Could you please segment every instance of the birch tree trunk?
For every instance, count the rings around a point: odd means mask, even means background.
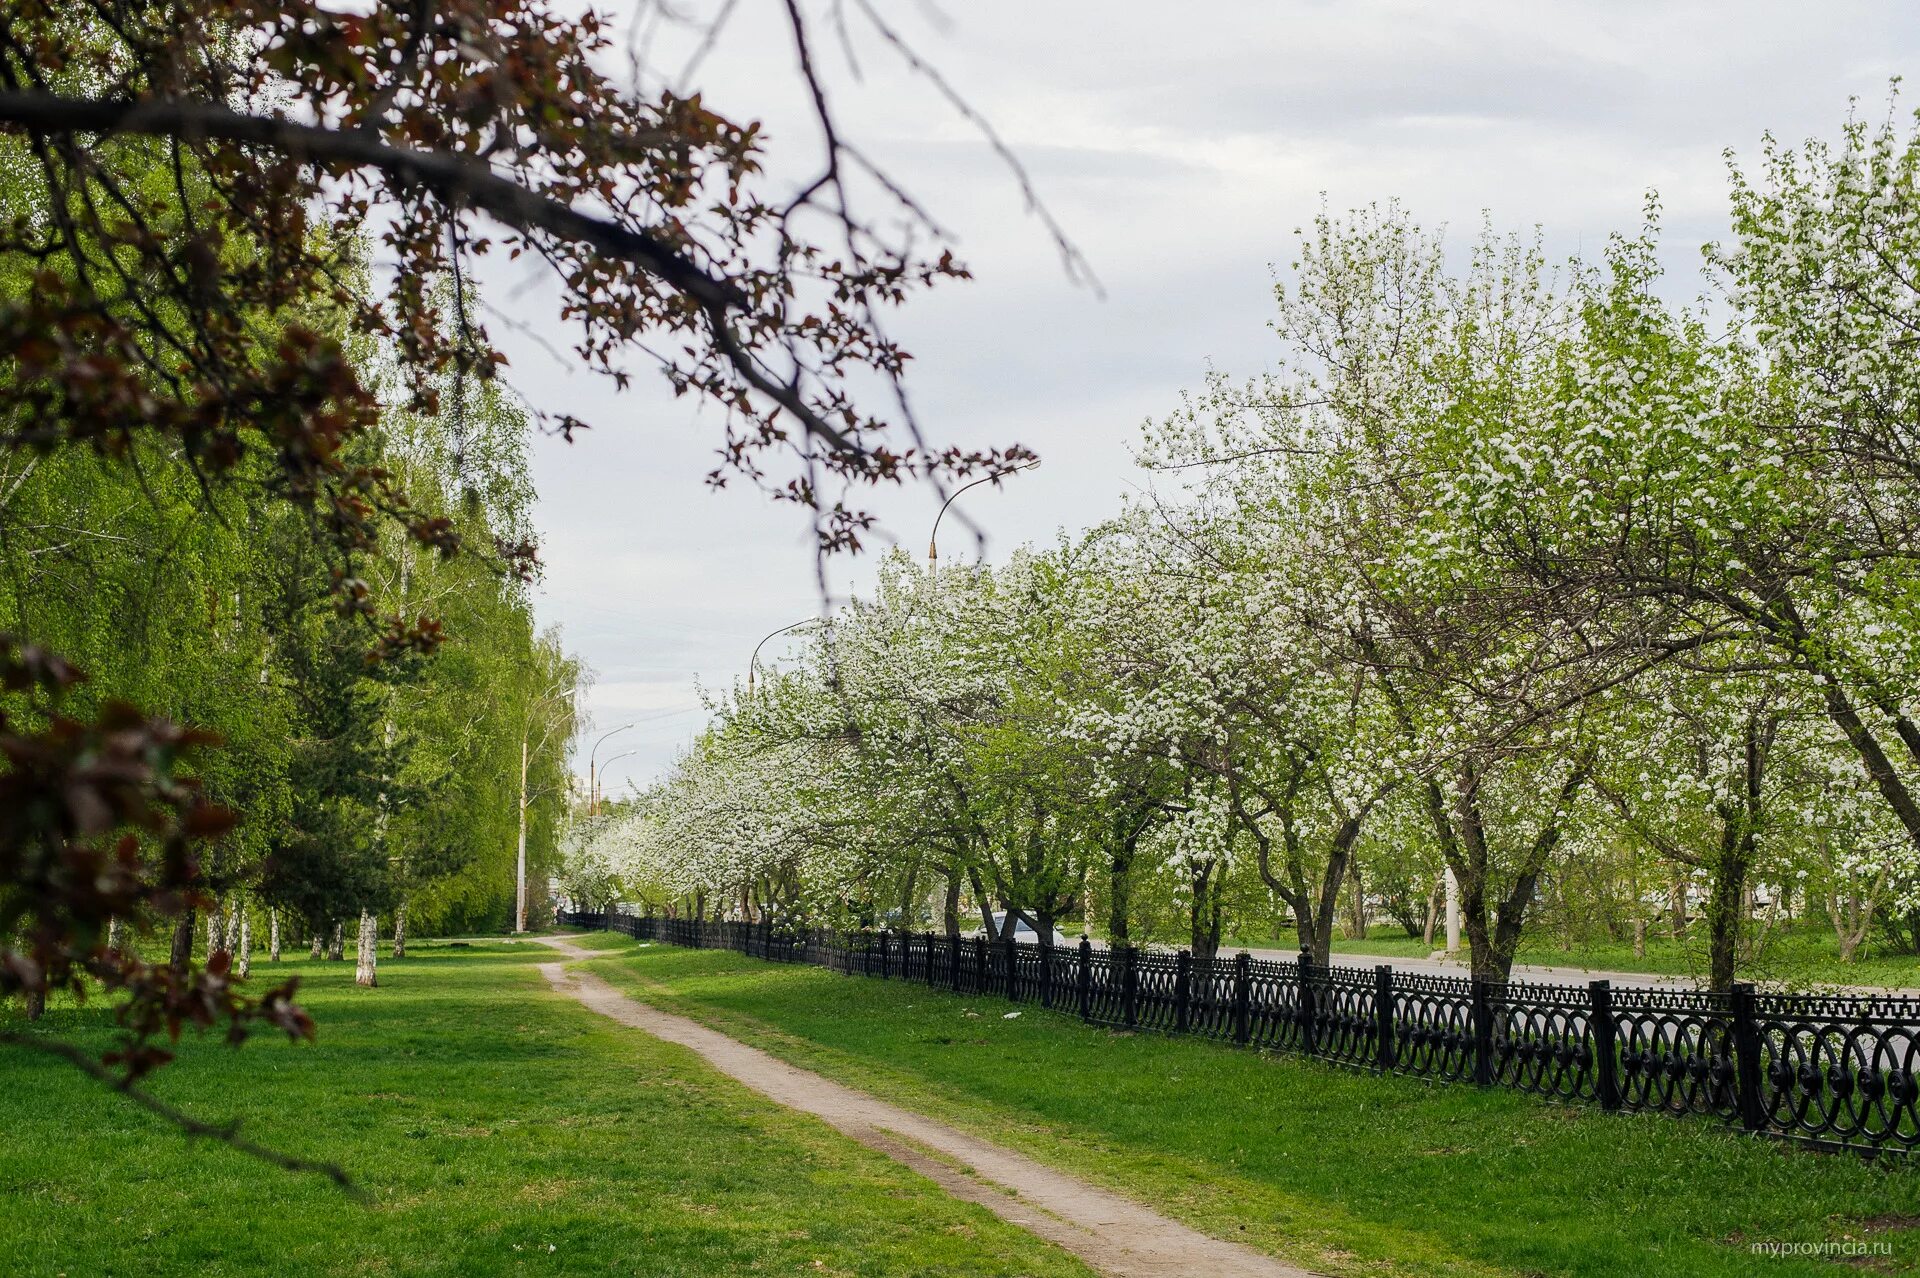
[[[207,953],[209,958],[222,948],[221,906],[217,903],[207,913],[205,923],[206,929]]]
[[[269,960],[276,963],[282,960],[280,922],[277,907],[269,907]]]
[[[116,917],[110,920],[108,935],[108,946],[110,951],[119,952],[123,947],[125,940],[125,928],[122,920]]]
[[[239,933],[236,953],[237,957],[236,972],[243,979],[250,975],[250,965],[252,938],[249,913],[242,908],[239,919]]]
[[[356,957],[356,984],[365,987],[377,987],[376,965],[377,961],[377,916],[363,908],[360,917]]]
[[[528,792],[528,741],[523,733],[518,806],[518,828],[516,870],[516,897],[515,928],[516,934],[526,932],[526,859]]]
[[[333,923],[327,955],[328,961],[341,961],[344,956],[343,921],[336,919]]]
[[[321,931],[317,929],[310,936],[311,958],[315,960],[323,959],[323,939]]]
[[[392,957],[398,959],[405,958],[407,902],[403,896],[396,905],[394,913],[394,931]]]

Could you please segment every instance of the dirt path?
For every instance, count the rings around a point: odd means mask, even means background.
[[[703,1025],[630,998],[594,976],[566,972],[563,961],[540,965],[551,985],[604,1016],[696,1051],[711,1065],[780,1104],[819,1117],[843,1133],[932,1180],[953,1196],[984,1206],[999,1217],[1063,1247],[1100,1272],[1122,1278],[1202,1274],[1230,1278],[1312,1278],[1309,1273],[1247,1248],[1197,1232],[1144,1206],[1047,1167],[1028,1158],[791,1065]],[[567,937],[540,937],[541,942],[576,960],[593,956]]]

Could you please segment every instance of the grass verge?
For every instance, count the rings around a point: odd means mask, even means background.
[[[1356,1073],[1297,1058],[1263,1056],[1208,1043],[1087,1028],[1071,1017],[916,986],[599,936],[615,952],[586,966],[633,995],[696,1017],[795,1062],[1150,1202],[1198,1227],[1331,1274],[1781,1275],[1920,1271],[1920,1166],[1810,1153],[1663,1116],[1611,1116],[1507,1093]],[[1845,1244],[1855,1240],[1890,1253],[1826,1260],[1755,1253],[1764,1244]]]
[[[215,1041],[189,1041],[153,1089],[205,1118],[244,1118],[248,1135],[276,1148],[344,1164],[370,1196],[359,1204],[315,1176],[291,1176],[216,1145],[195,1145],[60,1062],[18,1050],[0,1052],[0,1273],[11,1275],[457,1275],[546,1274],[697,1275],[733,1273],[1087,1275],[1079,1262],[810,1119],[781,1109],[711,1070],[688,1051],[614,1024],[550,992],[534,964],[558,957],[536,944],[415,945],[406,961],[382,963],[379,990],[354,987],[351,963],[279,965],[305,976],[304,1000],[321,1025],[318,1043],[297,1046],[260,1038],[235,1051]],[[50,1012],[42,1027],[89,1044],[107,1041],[102,1012],[71,1008]]]

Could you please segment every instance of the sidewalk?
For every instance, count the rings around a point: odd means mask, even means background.
[[[1583,986],[1595,980],[1607,980],[1617,988],[1692,990],[1702,988],[1703,982],[1686,976],[1562,966],[1514,963],[1510,973],[1512,981]],[[1376,956],[1334,953],[1331,966],[1369,972],[1383,964],[1399,972],[1425,975],[1465,977],[1471,973],[1467,962],[1460,959]],[[1920,987],[1848,986],[1821,987],[1836,993],[1864,996],[1920,997]],[[1298,950],[1250,948],[1246,951],[1256,960],[1293,962],[1298,956]],[[1227,957],[1239,950],[1223,947],[1219,953]]]
[[[1690,977],[1517,963],[1511,969],[1511,980],[1583,986],[1594,980],[1604,979],[1619,987],[1694,989],[1700,985]],[[1465,977],[1470,974],[1470,965],[1462,959],[1445,959],[1357,955],[1334,953],[1331,965],[1370,971],[1383,963],[1396,971],[1430,975]],[[1269,950],[1248,950],[1256,959],[1289,960],[1297,958],[1297,951]]]

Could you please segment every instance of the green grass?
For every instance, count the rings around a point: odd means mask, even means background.
[[[1870,1240],[1893,1248],[1868,1271],[1912,1272],[1920,1262],[1920,1166],[1812,1153],[1660,1116],[1611,1116],[1507,1093],[1362,1074],[1291,1057],[1268,1057],[1198,1041],[1113,1033],[1028,1007],[1010,1021],[1006,1002],[958,997],[919,986],[766,963],[725,952],[683,950],[596,937],[625,951],[589,967],[634,994],[701,1018],[792,1060],[1148,1200],[1197,1226],[1333,1274],[1787,1275],[1862,1271],[1832,1262],[1754,1256],[1752,1243]]]
[[[195,1145],[61,1062],[20,1050],[0,1050],[0,1275],[171,1275],[819,1274],[1086,1275],[1077,1261],[805,1117],[781,1110],[709,1069],[689,1052],[612,1023],[551,992],[533,964],[557,957],[538,945],[491,944],[463,950],[429,943],[401,962],[382,962],[379,990],[354,987],[351,963],[281,965],[307,978],[305,1001],[321,1025],[318,1043],[298,1046],[260,1038],[235,1051],[215,1041],[190,1041],[153,1089],[205,1118],[244,1117],[248,1135],[279,1149],[342,1163],[369,1194],[358,1203],[317,1177],[289,1175],[214,1144]],[[42,1026],[89,1042],[105,1040],[99,1011],[53,1010]]]

